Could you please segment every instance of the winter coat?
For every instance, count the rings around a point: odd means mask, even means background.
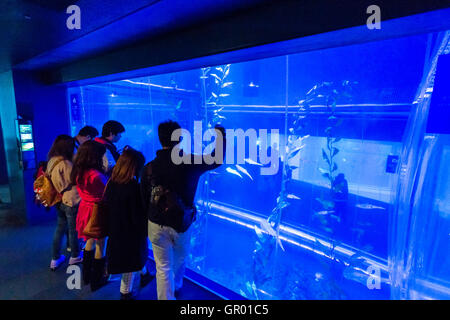
[[[94,169],[90,169],[85,172],[82,177],[78,179],[77,184],[77,189],[80,196],[81,200],[78,211],[76,225],[76,229],[78,233],[78,237],[82,239],[86,240],[89,238],[83,235],[83,231],[89,220],[91,216],[94,204],[100,202],[102,198],[105,186],[107,182],[106,176],[100,172]]]
[[[147,217],[144,209],[142,203],[139,183],[135,179],[125,184],[120,184],[110,181],[105,192],[104,200],[107,205],[108,211],[108,226],[107,259],[108,272],[111,274],[118,274],[139,271],[144,267],[148,257],[147,226]]]
[[[184,217],[176,212],[161,213],[150,205],[150,198],[152,191],[152,184],[160,185],[178,195],[185,207],[192,208],[195,212],[194,199],[200,177],[205,172],[221,166],[215,163],[207,164],[202,160],[202,156],[194,155],[188,155],[191,159],[189,164],[181,164],[177,165],[172,162],[171,155],[172,149],[162,149],[157,151],[157,155],[155,159],[148,163],[144,168],[142,178],[141,188],[148,219],[152,222],[159,225],[171,227],[178,232],[182,232]],[[195,158],[200,156],[200,160]]]

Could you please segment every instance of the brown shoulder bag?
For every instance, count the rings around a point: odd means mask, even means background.
[[[83,234],[88,237],[96,239],[100,239],[105,238],[108,234],[108,208],[107,204],[104,199],[104,196],[109,183],[109,180],[106,185],[103,193],[102,198],[99,202],[94,204],[92,212],[89,220],[83,231]]]

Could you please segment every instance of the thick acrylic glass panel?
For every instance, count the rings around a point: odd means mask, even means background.
[[[249,298],[282,299],[360,299],[389,298],[389,288],[384,280],[379,290],[368,285],[372,269],[386,279],[387,261],[388,213],[392,210],[397,172],[396,164],[406,123],[423,70],[428,38],[424,35],[296,54],[265,59],[73,88],[69,88],[73,134],[86,123],[100,128],[107,119],[119,120],[127,127],[118,148],[128,144],[143,151],[147,160],[151,160],[159,146],[157,135],[157,123],[167,119],[176,120],[194,136],[194,121],[201,121],[202,132],[220,122],[228,129],[239,130],[248,134],[244,157],[237,161],[238,145],[226,151],[227,155],[234,160],[203,176],[198,187],[196,201],[199,211],[197,220],[192,228],[191,253],[188,258],[188,267]],[[251,155],[251,148],[263,145],[260,129],[267,129],[270,161],[262,161],[261,153],[254,159]],[[251,144],[252,129],[257,139]],[[192,141],[192,150],[201,143]]]
[[[407,263],[411,276],[408,280],[408,298],[417,299],[448,299],[450,295],[450,259],[448,255],[450,248],[449,234],[450,228],[450,180],[442,177],[449,177],[450,171],[448,164],[450,160],[450,136],[446,134],[426,135],[423,144],[424,154],[418,179],[417,198],[413,211],[412,222],[412,230],[410,236],[410,256]]]

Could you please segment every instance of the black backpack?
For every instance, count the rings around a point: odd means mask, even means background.
[[[159,172],[157,163],[153,161],[146,165],[145,171],[150,180],[149,200],[149,210],[151,210],[154,217],[156,216],[158,221],[163,221],[165,225],[172,227],[179,233],[183,233],[187,231],[190,226],[196,219],[196,210],[195,206],[187,206],[177,193],[171,188],[161,182],[161,176],[159,177],[153,172]]]

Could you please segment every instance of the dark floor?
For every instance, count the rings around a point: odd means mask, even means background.
[[[51,242],[54,230],[54,222],[39,225],[21,227],[5,226],[0,229],[0,300],[9,299],[56,299],[60,300],[75,299],[85,299],[90,300],[94,299],[109,300],[119,299],[120,277],[116,276],[112,278],[109,284],[93,293],[88,286],[84,286],[79,290],[68,290],[66,283],[67,279],[70,275],[66,273],[67,262],[53,273],[49,270]],[[185,278],[184,286],[180,292],[178,299],[183,300],[215,300],[220,298]],[[156,279],[153,279],[147,286],[138,292],[137,299],[142,300],[152,300],[157,298],[156,289]],[[150,259],[148,264],[149,270],[154,270],[154,262]]]

